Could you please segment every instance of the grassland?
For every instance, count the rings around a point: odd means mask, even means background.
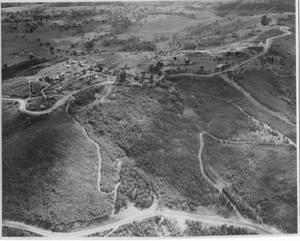
[[[141,26],[136,25],[131,27],[130,27],[128,32],[126,32],[126,35],[130,35],[137,36],[144,40],[153,40],[155,35],[160,35],[162,34],[167,37],[171,39],[172,35],[189,26],[195,25],[195,24],[199,22],[195,19],[193,19],[186,17],[185,17],[178,15],[172,15],[156,14],[154,15],[149,15],[148,18],[149,19],[145,18],[144,22],[146,23]]]
[[[210,168],[218,174],[222,180],[232,185],[230,189],[231,195],[236,202],[240,202],[237,197],[241,197],[244,204],[246,203],[250,208],[244,208],[244,216],[252,207],[265,223],[276,226],[286,232],[295,233],[297,230],[297,216],[295,210],[297,210],[297,198],[296,191],[297,187],[296,158],[296,149],[288,147],[247,145],[235,145],[221,144],[216,142],[207,136],[205,139],[205,146],[203,154],[204,165],[209,169]]]
[[[216,14],[223,17],[223,16],[230,15],[246,16],[256,14],[263,14],[268,11],[269,12],[277,13],[280,12],[294,12],[295,10],[295,1],[291,0],[283,1],[285,2],[278,0],[268,0],[270,1],[266,1],[259,3],[260,2],[243,1],[242,3],[239,1],[235,1],[228,3],[222,4],[218,6],[215,7]]]
[[[18,113],[15,106],[11,103],[3,102],[3,183],[3,218],[28,223],[55,230],[66,231],[106,219],[111,212],[112,204],[110,199],[106,199],[104,195],[97,191],[97,173],[98,161],[95,146],[83,135],[82,131],[63,111],[54,113],[50,116],[38,117],[30,117]]]
[[[179,89],[183,89],[192,93],[191,97],[196,96],[201,94],[201,92],[205,91],[205,94],[216,96],[220,97],[219,98],[227,100],[233,103],[237,104],[244,109],[244,111],[258,120],[269,125],[295,141],[296,139],[296,132],[295,128],[282,121],[275,117],[271,116],[265,111],[257,107],[247,99],[244,95],[228,84],[222,79],[218,77],[204,78],[199,77],[195,76],[188,76],[184,77],[171,77],[172,81],[175,81]],[[222,129],[223,132],[228,131],[233,128],[235,130],[232,125],[229,130],[227,129]],[[204,119],[207,113],[203,114]],[[222,120],[224,121],[226,125],[226,119]],[[222,112],[224,115],[228,114]],[[222,132],[217,134],[221,135]],[[230,126],[230,123],[227,125]]]
[[[282,113],[287,116],[289,120],[295,123],[296,121],[296,82],[294,77],[284,77],[282,78],[276,75],[272,72],[268,70],[264,70],[260,71],[250,70],[240,75],[235,78],[239,85],[251,93],[257,100],[265,105],[269,108]]]

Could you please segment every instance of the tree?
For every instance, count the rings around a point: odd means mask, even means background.
[[[266,15],[263,15],[261,19],[261,24],[264,26],[268,25],[269,21],[269,20]]]
[[[86,49],[92,49],[94,47],[94,43],[93,40],[92,40],[85,42],[85,44],[84,45]]]

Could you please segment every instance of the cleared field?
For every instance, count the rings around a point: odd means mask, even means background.
[[[50,116],[38,117],[34,118],[17,113],[16,109],[13,104],[3,101],[3,147],[3,218],[40,226],[48,229],[66,231],[77,228],[106,219],[110,215],[113,203],[97,190],[97,180],[98,160],[95,146],[83,134],[81,128],[77,125],[63,112],[56,112]]]
[[[222,180],[232,185],[230,188],[230,194],[234,201],[250,207],[261,217],[264,223],[276,226],[285,232],[294,233],[297,231],[297,194],[296,150],[294,148],[273,146],[241,145],[236,145],[220,144],[208,137],[205,137],[205,146],[203,152],[203,157],[204,165],[218,174]],[[243,213],[246,216],[247,207]],[[240,201],[238,197],[243,198]]]

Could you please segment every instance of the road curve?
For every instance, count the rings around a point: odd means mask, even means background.
[[[26,109],[27,101],[31,99],[30,98],[24,99],[18,98],[2,97],[2,100],[5,101],[17,101],[19,104],[18,110],[22,113],[27,114],[33,116],[39,116],[47,114],[49,114],[58,108],[64,105],[69,99],[69,98],[78,93],[87,89],[101,86],[114,84],[114,82],[112,81],[106,81],[104,82],[98,83],[94,85],[89,86],[82,89],[76,90],[66,95],[61,99],[56,102],[53,106],[45,110],[39,111],[33,111]]]
[[[256,55],[228,69],[210,74],[192,74],[186,73],[178,74],[174,74],[168,75],[171,77],[178,77],[186,75],[202,77],[212,77],[227,73],[235,70],[243,65],[248,63],[266,54],[269,50],[271,46],[274,39],[281,38],[292,34],[293,33],[289,31],[289,27],[285,26],[281,26],[280,29],[280,30],[284,32],[283,34],[277,36],[271,37],[266,39],[266,41],[264,45],[264,50]],[[198,52],[200,51],[195,50],[192,51],[197,52]],[[206,52],[205,51],[205,50],[201,51],[200,52]]]

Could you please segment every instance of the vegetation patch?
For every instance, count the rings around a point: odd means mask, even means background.
[[[2,82],[2,94],[10,97],[21,98],[27,98],[31,94],[32,97],[41,95],[41,89],[42,89],[47,86],[47,83],[40,81],[31,81],[31,83],[29,86],[29,78],[23,77],[16,77],[18,78],[7,79],[6,81]],[[30,91],[30,87],[31,88],[31,92]]]
[[[259,71],[251,70],[243,73],[243,74],[235,76],[237,83],[250,93],[252,94],[252,96],[264,105],[273,110],[282,113],[288,117],[290,121],[295,122],[296,116],[295,117],[296,109],[296,82],[294,77],[287,77],[281,78],[269,70],[263,70]]]
[[[204,141],[205,145],[202,158],[206,167],[211,167],[220,177],[224,181],[230,185],[226,189],[233,201],[237,204],[244,215],[257,219],[256,215],[261,218],[264,223],[270,224],[276,226],[286,232],[293,233],[297,231],[297,216],[294,211],[297,205],[296,164],[296,152],[294,148],[281,146],[251,145],[239,145],[221,144],[207,136]]]
[[[2,227],[2,237],[39,237],[41,236],[34,233],[31,232],[18,229],[6,227]]]
[[[245,228],[240,228],[232,226],[225,225],[219,226],[209,226],[204,224],[200,222],[191,221],[187,221],[186,224],[187,224],[187,228],[184,232],[185,237],[186,236],[198,236],[225,235],[252,235],[257,233],[250,231]]]
[[[180,228],[175,220],[170,220],[160,216],[156,216],[158,217],[151,218],[140,222],[134,222],[131,224],[125,225],[119,228],[113,233],[109,236],[112,237],[181,237],[183,236],[181,232]]]

